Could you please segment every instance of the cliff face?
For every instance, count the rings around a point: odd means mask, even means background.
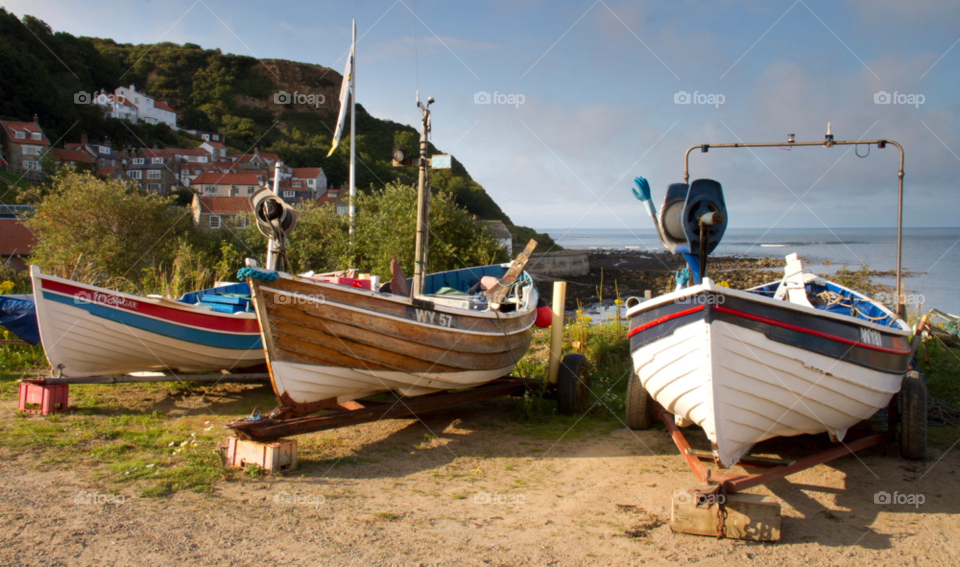
[[[336,113],[339,109],[339,94],[343,78],[341,74],[331,69],[318,65],[273,59],[266,59],[254,69],[276,85],[276,91],[266,99],[257,98],[242,94],[235,95],[235,103],[242,106],[263,108],[276,115],[286,112],[294,112],[314,109],[322,114]],[[304,106],[311,107],[305,110]]]

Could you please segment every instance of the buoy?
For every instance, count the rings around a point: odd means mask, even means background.
[[[545,303],[543,299],[539,299],[536,314],[535,325],[539,328],[545,328],[550,327],[552,320],[552,309]]]

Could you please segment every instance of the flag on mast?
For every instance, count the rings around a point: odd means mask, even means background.
[[[348,104],[349,98],[351,96],[351,89],[355,48],[355,44],[352,43],[348,59],[343,76],[343,81],[340,96],[339,95],[340,107],[339,114],[335,130],[331,149],[328,154],[328,157],[332,155],[338,145],[343,132]]]

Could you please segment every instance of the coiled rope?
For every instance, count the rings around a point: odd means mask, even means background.
[[[237,278],[241,280],[245,280],[249,278],[269,283],[275,281],[280,277],[277,271],[267,270],[251,267],[243,267],[237,271]]]

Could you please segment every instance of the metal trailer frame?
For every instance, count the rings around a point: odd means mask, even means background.
[[[893,395],[887,408],[888,416],[886,430],[876,431],[872,429],[872,422],[868,420],[863,421],[848,430],[847,438],[851,440],[834,447],[794,461],[745,456],[740,459],[737,464],[744,467],[770,469],[763,473],[742,475],[726,472],[714,476],[712,471],[704,466],[703,461],[716,462],[712,454],[692,449],[680,429],[675,423],[674,414],[657,405],[655,411],[670,433],[675,443],[690,469],[699,482],[704,485],[718,485],[724,493],[734,493],[775,480],[856,452],[871,446],[894,441],[897,416],[897,396]]]

